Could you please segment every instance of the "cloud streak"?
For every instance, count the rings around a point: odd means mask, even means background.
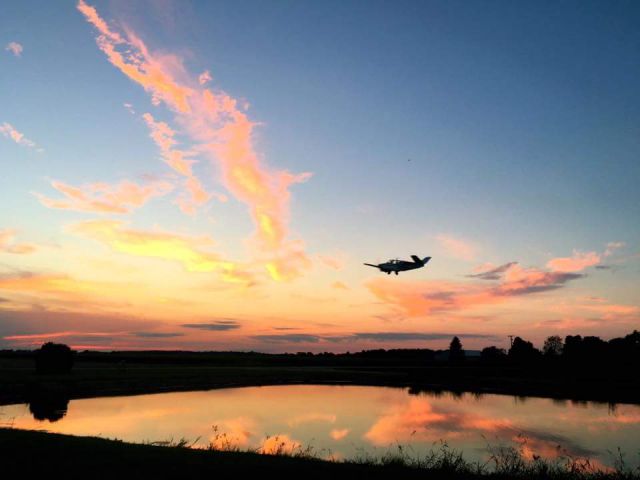
[[[0,126],[0,133],[6,137],[10,139],[19,145],[24,146],[30,148],[35,148],[37,147],[36,143],[29,139],[22,133],[15,128],[10,124],[4,121]],[[41,151],[41,149],[38,150]]]
[[[249,120],[238,101],[223,91],[215,91],[200,85],[197,76],[190,75],[185,69],[181,58],[174,55],[152,53],[133,31],[127,30],[122,34],[110,28],[91,6],[80,0],[77,7],[98,31],[97,44],[112,64],[133,81],[142,86],[151,96],[152,102],[157,105],[163,103],[175,113],[177,121],[194,142],[194,149],[211,159],[219,168],[224,185],[236,198],[247,206],[255,226],[254,244],[270,275],[277,280],[289,280],[300,275],[312,265],[305,251],[303,242],[288,239],[288,222],[291,185],[309,180],[311,173],[293,174],[287,171],[270,169],[265,166],[254,149],[252,139],[255,123]]]
[[[450,281],[402,281],[379,278],[368,281],[365,285],[373,295],[385,303],[399,307],[409,316],[422,316],[433,312],[466,310],[476,307],[504,302],[511,298],[560,289],[568,282],[584,277],[582,274],[572,272],[550,271],[522,267],[515,261],[472,276],[485,280],[498,280],[498,283],[485,284]]]
[[[213,253],[207,250],[215,244],[210,238],[202,236],[198,237],[181,235],[165,232],[153,232],[126,228],[124,222],[111,220],[92,220],[79,223],[72,227],[71,231],[96,240],[106,245],[116,252],[137,256],[158,258],[181,263],[188,272],[220,272],[224,281],[247,284],[253,281],[253,275],[243,269],[236,263],[224,260],[217,254]]]
[[[15,243],[14,239],[16,235],[15,230],[5,229],[0,231],[0,253],[22,254],[26,254],[33,253],[36,249],[35,245],[30,244],[22,243]]]
[[[440,234],[435,237],[436,239],[449,256],[463,260],[470,261],[474,259],[477,253],[477,248],[467,241],[448,234]]]
[[[125,180],[117,184],[113,185],[101,182],[88,184],[76,187],[57,181],[52,181],[51,186],[63,195],[63,199],[53,199],[39,193],[33,193],[43,205],[48,208],[105,214],[125,214],[136,208],[142,207],[150,198],[166,195],[173,190],[173,186],[165,181],[152,182],[145,185],[139,185],[133,182]]]
[[[204,323],[184,324],[180,325],[185,328],[193,329],[197,329],[211,331],[223,331],[236,330],[240,328],[241,326],[237,321],[233,320],[220,320],[209,323]]]
[[[189,195],[180,197],[177,202],[182,211],[187,214],[191,215],[195,214],[197,208],[207,203],[213,195],[206,191],[197,177],[193,174],[192,165],[197,162],[190,158],[198,153],[191,151],[186,151],[174,148],[178,143],[175,139],[175,131],[165,122],[156,121],[150,113],[146,113],[142,116],[150,130],[150,136],[159,148],[163,159],[175,172],[185,177],[184,186]],[[227,198],[223,196],[217,197],[223,201]]]
[[[12,41],[6,45],[5,50],[10,52],[16,57],[21,57],[21,55],[23,51],[23,47],[20,43]]]

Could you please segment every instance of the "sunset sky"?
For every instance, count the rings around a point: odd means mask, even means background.
[[[446,347],[455,333],[468,349],[508,345],[508,335],[520,335],[540,346],[547,335],[583,334],[612,338],[640,328],[640,5],[632,1],[595,2],[425,1],[252,2],[82,0],[75,2],[2,2],[0,15],[0,348],[35,348],[47,341],[63,342],[79,349],[172,349],[342,352],[374,348]],[[424,269],[388,276],[364,265],[413,255],[434,257]]]

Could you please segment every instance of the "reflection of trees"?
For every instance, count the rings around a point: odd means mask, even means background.
[[[38,392],[30,396],[29,401],[29,411],[37,421],[44,421],[55,422],[63,418],[66,414],[68,409],[69,399],[68,394],[61,392],[56,392],[49,391],[45,392]]]

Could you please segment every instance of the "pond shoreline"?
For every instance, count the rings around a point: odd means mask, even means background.
[[[378,386],[409,388],[412,394],[422,391],[446,391],[456,393],[509,395],[523,397],[537,397],[578,402],[619,403],[640,404],[640,384],[632,379],[625,383],[611,379],[549,378],[508,373],[442,367],[432,368],[285,367],[272,366],[254,367],[172,365],[132,365],[124,368],[108,364],[84,365],[74,369],[70,374],[54,375],[37,375],[29,364],[23,363],[12,368],[0,365],[0,405],[29,403],[33,398],[52,395],[73,399],[120,396],[244,387],[306,384]]]
[[[179,442],[163,446],[127,442],[88,436],[77,436],[36,431],[0,428],[0,450],[6,456],[2,471],[7,475],[60,477],[65,478],[85,478],[90,471],[92,478],[112,478],[123,475],[127,478],[202,478],[202,474],[229,475],[270,475],[281,474],[304,475],[304,479],[326,479],[328,475],[348,475],[357,478],[424,478],[460,480],[483,479],[515,479],[612,480],[616,479],[633,480],[640,478],[639,471],[619,470],[601,471],[584,464],[562,465],[543,462],[523,463],[513,466],[497,463],[497,472],[466,461],[455,452],[440,451],[432,462],[418,463],[402,454],[379,458],[368,458],[339,461],[322,459],[309,453],[291,454],[284,453],[264,454],[248,451],[226,451],[189,448],[187,444]]]

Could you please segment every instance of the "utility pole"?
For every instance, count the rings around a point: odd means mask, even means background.
[[[513,346],[513,340],[514,336],[512,335],[508,335],[508,336],[510,340],[510,348],[514,347]]]

